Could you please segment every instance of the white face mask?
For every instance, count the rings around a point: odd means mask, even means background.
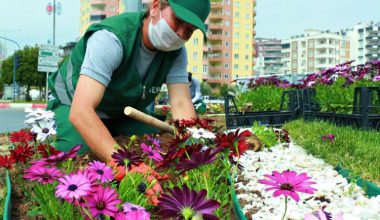
[[[148,27],[148,35],[151,42],[154,47],[159,50],[164,51],[171,51],[176,50],[182,47],[186,41],[178,36],[170,27],[167,23],[165,19],[161,18],[161,11],[160,13],[160,20],[154,26],[152,23],[152,18],[151,20]]]

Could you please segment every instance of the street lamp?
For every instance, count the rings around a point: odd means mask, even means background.
[[[46,8],[47,11],[49,15],[52,13],[53,13],[53,44],[55,47],[55,28],[56,18],[56,14],[60,15],[59,14],[61,13],[62,7],[60,2],[56,3],[56,0],[53,0],[53,4],[52,6],[50,2]]]
[[[4,37],[7,38],[7,33],[19,31],[21,31],[21,29],[6,30],[0,29],[0,32],[2,32]],[[3,53],[4,57],[7,57],[7,53],[5,52],[7,52],[6,47],[5,41],[6,42],[5,40],[3,46],[4,50],[3,48]]]
[[[16,85],[16,66],[18,62],[18,58],[16,52],[15,53],[15,54],[13,58],[13,65],[14,63],[13,68],[13,102],[15,102]],[[8,41],[12,42],[16,44],[19,50],[21,50],[20,46],[19,45],[16,41],[9,39],[5,37],[0,36],[0,38],[1,38]]]

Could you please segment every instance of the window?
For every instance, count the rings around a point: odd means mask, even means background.
[[[193,58],[196,59],[198,58],[198,52],[194,52],[193,54]]]
[[[234,22],[234,26],[237,28],[241,27],[240,26],[240,22]]]
[[[246,40],[249,40],[250,39],[250,35],[248,34],[245,35]]]
[[[198,45],[198,38],[194,38],[193,40],[193,44],[196,45]]]
[[[245,44],[245,49],[249,49],[249,44]]]
[[[230,22],[229,21],[225,21],[225,26],[229,27],[230,26]]]
[[[225,41],[225,46],[228,47],[230,47],[230,43],[227,41],[226,43]]]
[[[207,65],[203,65],[203,73],[207,73],[208,71],[208,66]]]
[[[239,43],[234,43],[234,47],[235,49],[239,49],[240,45]]]
[[[238,32],[234,32],[234,38],[239,38],[239,33]]]
[[[234,64],[234,69],[239,69],[239,65],[238,64]]]
[[[197,72],[197,66],[193,66],[192,69],[193,72]]]
[[[225,36],[229,36],[229,32],[227,31],[225,31]]]
[[[230,15],[230,10],[226,10],[225,13],[226,15]]]
[[[227,73],[224,74],[224,79],[228,79],[229,78],[229,74]]]
[[[236,12],[235,11],[234,16],[238,18],[240,14],[239,12]]]
[[[249,55],[245,55],[245,60],[248,60],[249,59]]]
[[[225,57],[228,58],[229,58],[229,53],[227,53],[229,52],[225,53]]]
[[[227,63],[225,63],[224,66],[225,69],[229,69],[229,64]]]
[[[249,65],[245,65],[245,70],[249,70]]]
[[[236,59],[238,59],[239,58],[239,54],[236,54],[235,52],[234,57]]]

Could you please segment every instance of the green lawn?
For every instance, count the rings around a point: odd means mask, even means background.
[[[306,122],[303,120],[296,120],[284,125],[283,128],[288,130],[293,141],[301,146],[308,152],[317,157],[321,158],[326,162],[334,166],[340,164],[344,167],[352,171],[354,175],[358,175],[365,179],[380,185],[380,132],[359,130],[348,127],[338,127],[330,123],[317,121],[311,122]],[[326,135],[331,133],[335,135],[335,142],[330,142],[322,141],[321,136]]]

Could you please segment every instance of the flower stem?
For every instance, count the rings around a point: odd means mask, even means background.
[[[286,215],[287,209],[288,198],[286,196],[285,199],[285,210],[283,215],[282,220],[284,220]]]

